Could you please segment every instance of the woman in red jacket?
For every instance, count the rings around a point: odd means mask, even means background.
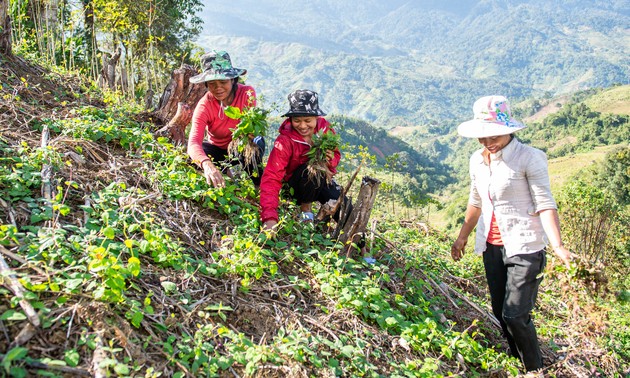
[[[204,83],[208,91],[198,102],[193,113],[192,124],[189,135],[187,151],[192,160],[203,169],[207,184],[216,187],[225,187],[224,173],[230,173],[224,162],[234,164],[228,156],[228,147],[232,139],[232,129],[236,128],[239,120],[228,117],[224,111],[229,105],[241,109],[256,106],[256,94],[253,87],[238,83],[239,77],[245,74],[246,70],[233,67],[228,53],[224,51],[213,51],[200,57],[204,72],[189,79],[191,83]],[[259,147],[258,160],[253,164],[244,162],[244,158],[238,157],[245,170],[252,179],[254,185],[259,186],[263,168],[260,165],[265,148],[265,140],[260,136],[253,136],[253,140]],[[203,141],[206,133],[208,134],[208,141]]]
[[[288,96],[290,110],[282,116],[288,117],[279,128],[280,135],[276,139],[263,174],[260,189],[261,219],[265,229],[271,229],[278,224],[278,213],[279,195],[283,182],[287,182],[293,190],[292,196],[296,199],[302,212],[301,219],[307,221],[315,219],[312,212],[312,202],[317,201],[323,204],[331,200],[337,200],[341,193],[341,188],[332,180],[315,180],[309,179],[307,171],[308,158],[306,154],[311,148],[313,135],[320,131],[334,131],[328,121],[321,116],[327,115],[319,108],[317,92],[308,90],[296,90]],[[336,168],[340,160],[340,151],[327,151],[329,178],[336,174]]]

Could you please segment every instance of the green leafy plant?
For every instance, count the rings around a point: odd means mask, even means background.
[[[340,136],[330,130],[326,132],[321,131],[316,133],[312,136],[312,144],[311,148],[306,155],[309,159],[307,166],[308,177],[319,185],[322,177],[326,178],[326,182],[330,183],[331,179],[328,174],[329,173],[327,151],[334,151],[340,147]]]
[[[236,107],[228,106],[224,112],[229,118],[240,120],[236,128],[232,129],[232,140],[228,147],[228,153],[233,156],[240,154],[243,155],[246,164],[255,164],[259,159],[259,150],[257,144],[253,142],[253,136],[265,136],[267,131],[268,125],[267,116],[269,111],[260,107],[248,107],[243,110]]]
[[[24,361],[28,353],[28,349],[21,347],[16,347],[8,351],[9,352],[2,358],[2,367],[4,371],[8,376],[17,377],[26,377],[27,373],[25,369],[21,365]]]

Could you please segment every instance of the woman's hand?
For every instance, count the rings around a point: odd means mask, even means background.
[[[329,164],[334,158],[334,150],[327,150],[325,151],[326,157],[326,159]],[[327,182],[332,180],[335,173],[333,173],[330,169],[326,171]]]
[[[562,260],[567,268],[571,267],[570,266],[570,263],[573,258],[573,254],[563,245],[559,245],[561,246],[553,247],[553,249],[554,253]]]
[[[462,238],[458,237],[451,247],[451,255],[454,261],[456,261],[460,260],[465,252],[465,247],[467,243],[467,236],[466,238]]]
[[[202,167],[204,171],[204,176],[208,184],[214,187],[219,188],[225,187],[225,181],[221,172],[210,160],[206,160],[202,163]]]
[[[326,153],[325,151],[327,161],[330,162],[334,159],[334,150],[326,150]]]
[[[263,229],[269,231],[273,231],[275,228],[277,224],[277,221],[272,219],[268,220],[263,223]]]

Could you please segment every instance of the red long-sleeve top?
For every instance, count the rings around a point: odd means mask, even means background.
[[[291,125],[290,118],[287,118],[282,124],[279,129],[280,135],[276,138],[261,180],[260,191],[261,218],[263,222],[270,220],[278,220],[278,214],[277,210],[279,202],[279,193],[282,187],[282,183],[288,181],[297,167],[307,162],[308,158],[305,154],[312,148],[295,129]],[[326,132],[330,131],[334,133],[329,122],[320,116],[317,121],[315,132],[316,133],[322,130]],[[334,151],[334,157],[329,163],[328,167],[333,174],[337,172],[336,168],[339,163],[341,156],[339,149]]]
[[[187,151],[192,160],[197,163],[207,159],[207,155],[203,151],[202,144],[206,130],[208,134],[208,139],[211,144],[223,149],[227,149],[229,144],[232,140],[232,131],[238,124],[240,120],[230,118],[225,115],[222,105],[212,95],[209,90],[199,101],[195,108],[192,119],[192,125],[189,134]],[[256,106],[256,94],[253,87],[240,84],[237,84],[235,97],[230,106],[237,107],[242,110],[247,107],[251,107]]]

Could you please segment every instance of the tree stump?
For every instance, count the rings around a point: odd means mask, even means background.
[[[182,145],[186,144],[185,130],[192,118],[193,110],[184,102],[179,102],[177,105],[177,111],[173,118],[162,128],[155,132],[155,137],[164,136],[169,137],[175,145]]]
[[[116,78],[116,65],[117,65],[122,53],[121,47],[118,47],[114,54],[109,54],[103,53],[102,58],[102,67],[99,78],[98,82],[100,87],[103,88],[107,87],[111,90],[115,90]]]
[[[179,68],[173,71],[170,83],[166,87],[161,96],[157,108],[152,115],[157,118],[164,127],[159,130],[154,134],[157,136],[165,136],[170,137],[174,144],[186,145],[185,131],[191,120],[194,109],[198,101],[205,95],[207,91],[204,83],[194,84],[190,83],[189,79],[198,73],[192,66],[184,64]]]
[[[338,236],[338,240],[348,246],[348,252],[352,243],[359,243],[365,232],[379,187],[381,181],[367,176],[362,179],[361,186],[356,203],[353,207],[351,213],[347,215],[346,222],[339,225],[343,228],[334,232]],[[343,220],[349,207],[343,205],[339,218]]]

